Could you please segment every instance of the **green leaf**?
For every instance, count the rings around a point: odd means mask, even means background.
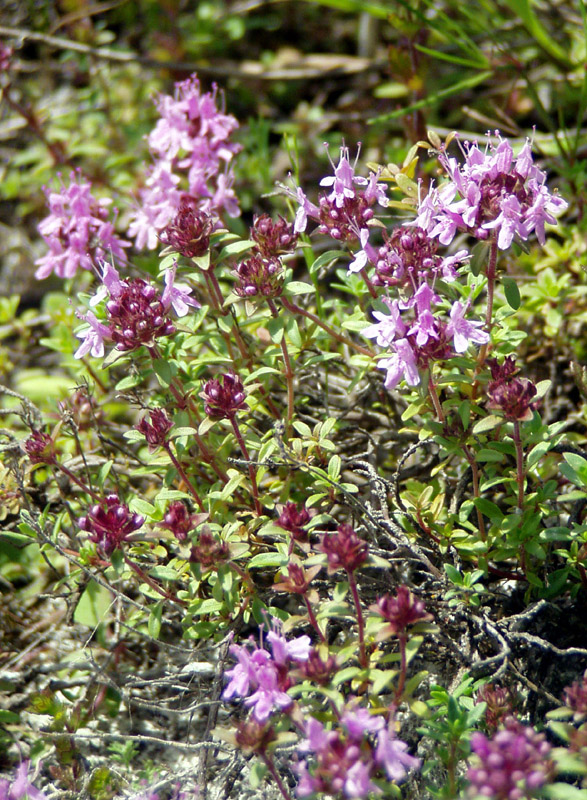
[[[503,460],[503,455],[495,450],[485,449],[481,449],[476,455],[476,460],[479,462],[499,462]]]
[[[104,621],[108,609],[112,606],[113,598],[110,592],[104,587],[92,580],[85,589],[76,607],[74,614],[74,621],[79,624],[94,628]]]
[[[158,378],[161,385],[166,388],[170,385],[177,372],[177,366],[166,359],[162,358],[153,361],[153,369]]]
[[[526,461],[526,465],[528,469],[534,466],[549,450],[551,446],[551,442],[545,441],[546,442],[541,442],[534,446],[528,454]]]
[[[497,505],[485,498],[474,498],[473,501],[475,507],[479,509],[481,513],[488,517],[493,524],[498,524],[504,519],[504,515]]]
[[[249,568],[280,567],[285,566],[288,562],[288,556],[279,552],[268,552],[266,553],[260,553],[252,557],[248,563]]]
[[[496,415],[490,415],[479,420],[474,426],[473,429],[473,434],[478,434],[486,432],[492,430],[500,424],[504,422],[503,418]]]
[[[227,257],[232,256],[239,255],[255,247],[255,242],[251,240],[240,240],[240,239],[225,246],[221,251],[218,258],[218,262],[223,262]]]
[[[301,294],[313,293],[315,289],[313,285],[304,282],[298,281],[291,281],[284,286],[284,293],[287,295],[291,295],[293,296]]]
[[[531,7],[531,0],[509,0],[509,8],[516,13],[523,23],[527,30],[539,46],[560,63],[569,67],[572,63],[568,57],[568,53],[558,45],[553,36],[544,28]]]
[[[150,611],[148,622],[148,632],[151,637],[156,640],[159,638],[161,627],[161,623],[163,604],[163,600],[153,606]]]
[[[493,76],[493,70],[487,70],[452,84],[450,86],[435,93],[430,93],[424,98],[401,109],[367,120],[368,125],[376,124],[403,117],[411,113],[416,110],[434,105],[440,100],[453,95],[458,94],[464,90],[472,88],[485,81]]]
[[[520,292],[517,283],[513,278],[507,277],[503,277],[502,280],[504,287],[505,296],[509,306],[514,310],[519,309],[521,302]]]
[[[272,342],[279,345],[283,337],[284,331],[284,320],[280,317],[276,317],[268,321],[266,327],[270,334]]]

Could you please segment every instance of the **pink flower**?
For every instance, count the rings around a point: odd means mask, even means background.
[[[201,304],[196,300],[189,296],[193,289],[185,284],[174,284],[177,267],[176,263],[172,268],[166,270],[165,275],[165,288],[161,297],[161,302],[166,312],[172,306],[177,316],[180,317],[186,316],[189,312],[189,307],[200,308]]]
[[[238,664],[225,674],[231,679],[223,694],[224,700],[237,696],[245,698],[245,705],[253,708],[253,717],[259,722],[265,722],[274,711],[288,708],[294,700],[286,692],[294,682],[289,670],[294,663],[307,661],[311,646],[309,636],[304,636],[288,641],[275,630],[271,630],[267,635],[272,650],[271,654],[263,648],[256,648],[251,652],[244,646],[232,645],[230,651],[238,660]]]
[[[377,764],[384,769],[389,779],[398,782],[402,781],[406,776],[408,769],[419,769],[421,760],[407,753],[408,746],[404,741],[396,739],[393,729],[393,722],[389,725],[382,728],[377,735],[377,744],[375,752],[375,759]]]
[[[35,275],[40,280],[46,278],[53,272],[60,278],[72,278],[80,268],[90,270],[110,255],[126,263],[125,248],[131,244],[117,236],[111,223],[108,218],[107,206],[111,203],[110,199],[104,198],[98,201],[91,195],[91,184],[72,172],[70,178],[69,187],[62,183],[60,191],[45,190],[50,213],[39,225],[38,229],[49,248],[48,254],[34,262],[39,265]]]
[[[446,332],[448,337],[453,337],[455,351],[458,353],[464,353],[468,348],[471,342],[482,344],[489,342],[490,338],[489,334],[485,331],[478,329],[484,324],[480,321],[466,321],[464,315],[467,307],[458,301],[453,304],[450,313],[450,321]]]
[[[90,352],[93,357],[101,359],[104,355],[104,339],[110,339],[110,328],[99,321],[91,310],[79,318],[88,323],[88,327],[76,334],[77,337],[84,340],[74,354],[74,358],[79,359],[86,355]]]
[[[483,153],[476,143],[463,143],[464,163],[460,166],[455,159],[442,156],[441,161],[450,179],[441,189],[433,189],[420,205],[417,218],[414,223],[447,246],[451,242],[458,231],[465,231],[481,240],[488,238],[490,230],[496,230],[498,249],[508,249],[516,236],[525,241],[534,230],[541,245],[545,240],[544,223],[554,224],[568,204],[556,194],[551,194],[545,185],[546,175],[533,164],[530,144],[527,140],[516,159],[509,141],[501,138],[496,130],[498,145],[489,144]]]
[[[389,358],[383,359],[378,362],[378,368],[385,369],[387,373],[384,384],[386,389],[391,390],[404,378],[409,386],[414,386],[420,384],[420,377],[417,366],[415,354],[406,338],[397,340],[393,344],[394,352]]]
[[[182,196],[187,194],[193,202],[194,209],[213,216],[216,223],[223,210],[230,216],[238,216],[240,211],[233,187],[233,175],[228,164],[241,147],[230,138],[238,126],[237,119],[218,108],[218,88],[214,86],[212,92],[202,93],[198,79],[193,76],[187,80],[176,84],[174,95],[160,95],[156,102],[160,118],[148,137],[148,143],[155,160],[139,198],[139,202],[129,228],[129,235],[136,238],[137,247],[153,249],[157,246],[159,233],[176,217]]]

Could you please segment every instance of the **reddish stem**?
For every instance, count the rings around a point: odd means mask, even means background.
[[[181,478],[187,486],[190,492],[196,501],[202,512],[205,510],[202,500],[192,483],[186,474],[181,463],[172,451],[170,444],[166,442],[163,446],[179,474]]]
[[[260,517],[262,514],[262,509],[259,500],[258,490],[256,478],[256,471],[254,466],[251,461],[244,439],[241,433],[235,417],[229,418],[244,458],[248,463],[248,467],[249,475],[252,487],[252,491],[255,505],[256,512]]]
[[[366,652],[364,636],[364,620],[357,585],[354,574],[347,570],[347,574],[352,595],[357,614],[357,621],[359,641],[359,662],[362,668],[367,668],[368,664],[368,660]]]
[[[287,385],[288,403],[288,412],[287,417],[288,429],[294,413],[294,397],[293,374],[290,357],[285,339],[285,331],[283,331],[280,343],[285,367],[285,376]],[[278,311],[272,299],[268,298],[267,302],[273,317],[277,319],[279,315]]]
[[[286,297],[282,296],[281,301],[286,308],[293,313],[299,314],[309,319],[320,327],[336,340],[352,348],[362,354],[372,358],[376,355],[374,352],[357,344],[347,337],[334,330],[314,314],[289,301]]]

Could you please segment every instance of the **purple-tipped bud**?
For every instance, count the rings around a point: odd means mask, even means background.
[[[424,602],[416,598],[406,586],[400,584],[395,597],[387,594],[379,598],[376,604],[370,606],[370,610],[377,614],[381,615],[388,624],[384,628],[385,633],[396,635],[404,635],[408,626],[421,621],[431,620],[432,616],[426,612]]]
[[[485,721],[488,728],[492,732],[496,730],[501,721],[507,717],[511,716],[513,709],[513,698],[509,689],[503,687],[495,686],[490,683],[482,687],[477,694],[477,702],[486,702]]]
[[[322,646],[316,646],[310,652],[308,658],[300,667],[300,672],[310,681],[319,685],[328,685],[338,669],[338,664],[335,657],[329,653],[326,647]]]
[[[148,446],[149,452],[153,452],[158,448],[166,445],[168,438],[168,434],[174,425],[162,409],[152,409],[150,412],[150,424],[145,417],[136,425],[136,429],[145,436]]]
[[[507,356],[504,360],[504,362],[500,364],[496,358],[488,358],[486,362],[490,369],[493,382],[507,382],[513,379],[519,372],[514,356]]]
[[[88,509],[87,515],[78,520],[79,528],[90,533],[90,540],[98,544],[106,555],[110,555],[114,550],[119,549],[128,536],[143,526],[144,520],[143,516],[131,512],[126,504],[121,503],[116,493],[105,497],[105,504],[97,504]]]
[[[273,257],[265,258],[255,253],[247,260],[239,264],[234,271],[238,279],[233,290],[239,296],[245,298],[257,296],[272,298],[281,295],[283,282],[281,263]]]
[[[173,533],[177,540],[181,542],[186,540],[190,531],[194,527],[192,519],[194,515],[190,514],[189,510],[184,503],[179,500],[171,502],[163,520],[158,526],[167,529]]]
[[[110,300],[105,304],[109,315],[110,338],[116,343],[118,351],[128,351],[136,349],[144,344],[148,346],[152,345],[155,339],[164,336],[169,336],[175,331],[175,327],[167,316],[165,308],[156,289],[141,279],[136,279],[128,283],[120,283],[120,290],[115,299]]]
[[[228,544],[224,541],[218,541],[206,525],[199,535],[197,544],[192,547],[189,559],[191,563],[198,563],[204,569],[216,566],[229,560],[230,556]]]
[[[309,539],[309,534],[304,528],[310,521],[310,515],[307,509],[303,505],[300,510],[294,501],[288,501],[283,507],[279,516],[276,522],[277,525],[291,533],[294,540],[299,542],[306,543]]]
[[[68,399],[59,404],[60,410],[64,416],[69,416],[73,421],[78,430],[86,430],[101,423],[103,418],[103,412],[94,399],[88,392],[87,387],[80,387],[74,391]]]
[[[564,689],[564,701],[566,705],[574,711],[576,716],[581,717],[587,715],[587,670],[580,682],[576,681]]]
[[[286,253],[293,252],[297,244],[297,235],[293,229],[293,225],[289,223],[281,216],[274,222],[268,215],[264,214],[260,216],[255,216],[251,233],[251,237],[255,242],[259,251],[264,258],[269,259],[274,259],[281,254]]]
[[[235,737],[236,743],[240,749],[247,753],[264,753],[272,742],[277,738],[272,726],[269,722],[264,724],[257,721],[254,716],[245,721],[238,724]]]
[[[244,387],[240,377],[232,373],[223,374],[220,379],[212,379],[205,383],[200,396],[205,402],[205,412],[211,419],[233,419],[238,411],[246,407]]]
[[[533,410],[537,408],[539,402],[533,399],[537,392],[536,386],[528,379],[520,378],[514,378],[506,381],[500,380],[492,381],[488,384],[487,391],[489,401],[487,405],[489,409],[501,411],[506,419],[510,421],[523,421],[531,419]]]
[[[340,524],[336,533],[332,534],[325,534],[320,541],[319,550],[327,555],[328,573],[333,573],[342,568],[349,573],[353,572],[366,562],[368,555],[368,544],[359,537],[352,526],[347,524]]]
[[[56,463],[56,458],[55,443],[50,435],[37,430],[33,430],[32,435],[25,441],[24,448],[32,463],[35,464],[45,464],[50,465]]]
[[[196,202],[191,196],[185,195],[181,198],[178,212],[174,218],[160,234],[161,241],[178,253],[188,258],[195,258],[203,256],[208,250],[210,245],[210,235],[214,227],[212,219],[209,214],[198,209]]]

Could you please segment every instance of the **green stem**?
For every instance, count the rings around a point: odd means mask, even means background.
[[[518,420],[515,420],[513,424],[513,437],[516,453],[516,469],[518,492],[518,499],[517,504],[519,509],[523,509],[525,483],[524,462],[524,455],[520,432],[520,424]]]
[[[407,673],[407,657],[406,648],[407,638],[405,632],[403,632],[398,636],[398,640],[400,655],[400,670],[397,688],[396,687],[394,703],[397,706],[401,700],[405,685]]]

